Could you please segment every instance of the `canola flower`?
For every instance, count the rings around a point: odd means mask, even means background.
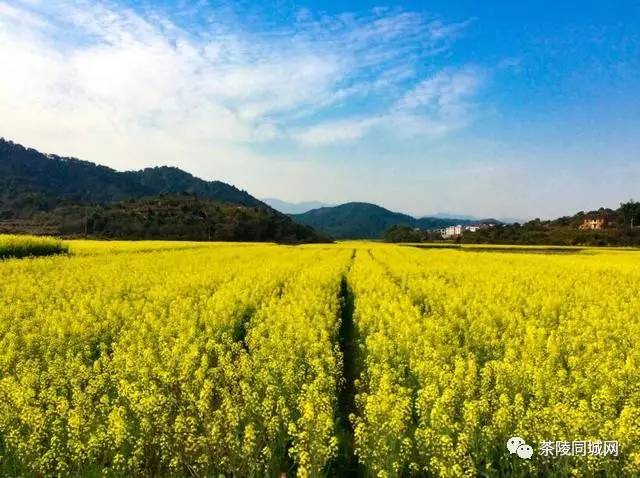
[[[355,408],[351,417],[355,455],[367,476],[640,476],[640,262],[638,252],[601,250],[562,255],[424,249],[358,242],[333,245],[281,246],[262,244],[70,241],[71,255],[0,261],[0,470],[8,476],[286,476],[329,477],[346,439],[339,427],[339,394],[346,386],[340,335],[347,290],[354,304]],[[544,457],[537,453],[528,461],[508,454],[505,445],[510,436],[519,436],[535,447],[543,440],[619,440],[620,456]]]

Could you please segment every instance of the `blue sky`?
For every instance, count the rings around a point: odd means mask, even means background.
[[[208,2],[101,2],[42,0],[0,0],[0,58],[4,73],[0,77],[0,135],[47,152],[72,155],[123,170],[170,163],[204,178],[229,181],[259,197],[276,197],[290,201],[320,200],[331,204],[355,200],[375,202],[394,210],[420,215],[443,211],[497,217],[551,217],[640,197],[640,2],[513,2],[441,1],[391,3],[365,2]]]

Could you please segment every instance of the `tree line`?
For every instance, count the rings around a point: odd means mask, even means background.
[[[621,203],[618,209],[603,208],[587,212],[581,211],[572,216],[565,216],[551,220],[542,220],[538,218],[522,223],[504,224],[481,228],[473,232],[465,230],[462,235],[448,240],[460,243],[483,244],[561,245],[608,246],[640,246],[640,202],[631,200]],[[382,239],[387,242],[436,242],[444,240],[438,230],[421,230],[395,224],[385,232]],[[603,218],[605,222],[603,229],[580,229],[585,219]]]

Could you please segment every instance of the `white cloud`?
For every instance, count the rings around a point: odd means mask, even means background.
[[[372,128],[379,124],[383,118],[379,117],[371,117],[373,118],[339,120],[320,124],[299,132],[295,138],[300,142],[307,145],[322,145],[326,144],[353,141],[361,138]]]
[[[465,112],[468,105],[467,101],[476,93],[482,81],[482,72],[475,68],[468,67],[460,69],[446,69],[422,81],[406,93],[396,105],[397,109],[413,109],[424,108],[431,112],[444,116],[457,116]]]
[[[374,130],[383,130],[385,134],[401,138],[417,136],[441,136],[466,125],[471,119],[473,106],[472,99],[482,84],[484,77],[484,72],[478,68],[466,67],[459,69],[445,69],[421,81],[408,91],[387,110],[374,115],[356,117],[325,122],[297,132],[295,138],[301,143],[315,146],[359,140]]]
[[[0,76],[0,130],[3,136],[53,152],[74,155],[120,168],[134,168],[162,162],[176,163],[197,173],[216,169],[202,162],[218,161],[220,153],[232,158],[260,158],[249,146],[274,139],[297,141],[309,148],[332,142],[356,141],[377,127],[386,134],[439,134],[451,128],[452,116],[462,116],[476,85],[471,71],[446,71],[416,85],[419,63],[445,49],[464,28],[465,24],[447,24],[416,13],[380,8],[367,15],[314,16],[312,12],[302,10],[292,24],[282,27],[250,27],[217,9],[206,13],[211,22],[206,27],[184,26],[160,11],[142,13],[115,3],[79,1],[72,2],[26,0],[0,4],[0,56],[4,73]],[[374,105],[367,114],[355,114],[351,104],[369,101]],[[307,129],[298,127],[304,119]],[[324,117],[338,118],[323,122]]]
[[[0,2],[0,25],[5,23],[8,24],[14,22],[18,22],[29,27],[42,29],[48,27],[48,22],[43,18],[37,14],[19,6],[13,6],[5,2]]]

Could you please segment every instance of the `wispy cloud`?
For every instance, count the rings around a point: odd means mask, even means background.
[[[309,145],[323,145],[332,143],[347,142],[356,140],[361,138],[371,129],[381,124],[386,119],[383,117],[371,117],[367,118],[362,118],[339,120],[324,123],[310,127],[297,133],[295,137],[299,142]]]
[[[5,22],[12,22],[10,21],[18,22],[28,27],[42,29],[48,27],[48,22],[39,15],[35,13],[18,6],[14,6],[0,1],[0,18],[4,19]]]
[[[473,99],[484,81],[485,71],[475,67],[466,67],[459,69],[448,68],[422,80],[407,91],[386,110],[374,115],[356,117],[325,122],[300,131],[296,135],[297,140],[308,145],[323,145],[358,140],[375,130],[382,131],[391,136],[403,138],[415,136],[439,136],[464,126],[472,119]]]
[[[461,123],[482,77],[473,69],[447,69],[423,78],[422,65],[448,48],[464,30],[467,23],[450,23],[418,13],[382,8],[363,14],[320,15],[302,10],[289,25],[245,25],[221,10],[196,11],[207,22],[189,25],[175,21],[163,11],[139,11],[118,3],[81,1],[67,2],[30,0],[0,3],[0,55],[5,73],[0,76],[0,128],[5,135],[30,142],[32,137],[60,152],[79,151],[93,159],[117,165],[113,158],[128,147],[139,154],[157,154],[161,157],[197,150],[203,156],[213,147],[224,151],[245,154],[248,146],[275,139],[313,146],[342,141],[356,141],[377,127],[390,134],[401,123],[403,134],[443,133]]]
[[[476,68],[467,67],[462,69],[445,69],[428,78],[424,79],[406,93],[396,104],[397,109],[417,110],[424,109],[437,115],[449,117],[462,114],[468,106],[468,100],[475,95],[483,79],[483,72]]]

